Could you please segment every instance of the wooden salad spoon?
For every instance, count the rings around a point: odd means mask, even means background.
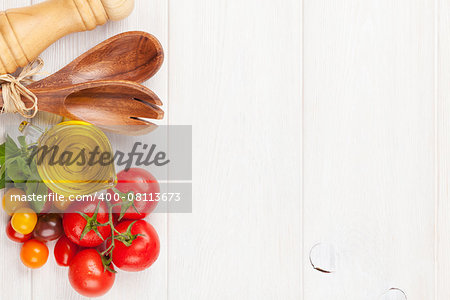
[[[148,33],[140,31],[130,31],[113,36],[84,53],[62,69],[55,73],[41,80],[27,86],[31,89],[68,86],[81,83],[98,80],[126,80],[141,83],[152,77],[160,68],[163,62],[164,58],[163,48],[157,38]]]
[[[112,132],[128,135],[141,135],[150,132],[158,126],[140,118],[158,119],[162,119],[164,115],[163,109],[159,108],[162,104],[158,96],[149,89],[137,83],[129,81],[115,81],[96,81],[58,88],[36,89],[30,89],[39,98],[39,110],[57,114],[73,120],[81,120],[95,125],[102,129]],[[0,107],[4,102],[0,96]],[[29,100],[23,98],[24,102],[28,104]]]

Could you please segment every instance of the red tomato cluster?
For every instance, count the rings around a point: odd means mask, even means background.
[[[58,266],[69,267],[68,275],[70,284],[80,294],[87,297],[98,297],[108,292],[114,284],[116,274],[115,267],[121,270],[135,272],[144,270],[150,267],[159,256],[160,246],[158,235],[153,226],[143,219],[155,209],[157,202],[145,201],[136,201],[130,194],[145,194],[149,195],[159,193],[159,185],[153,175],[142,169],[135,168],[118,173],[118,185],[108,192],[112,201],[103,201],[99,199],[92,201],[78,202],[70,205],[70,212],[62,213],[69,207],[67,204],[53,205],[60,212],[53,212],[52,208],[46,209],[46,213],[37,214],[29,208],[22,205],[13,204],[8,197],[17,194],[23,195],[24,191],[13,188],[7,191],[3,200],[3,207],[13,214],[6,228],[6,235],[14,242],[23,243],[20,255],[21,260],[26,267],[33,268],[40,268],[48,261],[49,251],[46,243],[58,239],[54,247],[54,256]]]

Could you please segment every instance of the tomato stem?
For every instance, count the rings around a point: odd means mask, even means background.
[[[120,196],[119,197],[121,200],[121,210],[120,215],[118,220],[120,221],[130,207],[133,207],[136,212],[140,215],[141,214],[137,208],[136,209],[135,203],[136,195],[134,191],[124,192],[119,191],[115,186],[111,189]]]
[[[125,194],[128,199],[128,194],[132,193],[133,195],[132,200],[122,200],[122,203],[113,204],[109,204],[109,215],[108,222],[104,223],[96,224],[98,226],[110,226],[111,230],[111,236],[107,239],[111,239],[111,243],[109,247],[99,254],[102,256],[102,261],[104,262],[105,270],[112,271],[109,267],[109,265],[112,261],[113,257],[113,251],[115,247],[115,240],[118,240],[125,244],[128,248],[132,243],[138,236],[142,236],[142,234],[138,234],[134,235],[131,234],[131,228],[137,221],[132,222],[125,233],[121,233],[115,228],[113,220],[113,211],[114,207],[121,206],[121,213],[119,217],[119,222],[129,207],[134,208],[139,215],[140,213],[134,205],[134,201],[135,197],[133,192],[125,193],[120,192],[115,188],[113,188],[114,192],[121,194]],[[95,213],[93,217],[97,216]],[[96,213],[98,210],[96,208]]]
[[[111,244],[106,250],[101,253],[102,257],[103,256],[107,255],[112,262],[112,253],[115,246],[115,232],[117,232],[117,231],[114,226],[113,219],[113,208],[117,206],[121,206],[123,204],[121,203],[117,203],[119,204],[110,205],[109,208],[109,218],[108,222],[103,224],[104,226],[109,225],[111,229],[111,235],[112,233],[111,240]]]
[[[100,201],[97,205],[93,215],[90,217],[86,214],[82,212],[78,211],[76,212],[79,214],[86,220],[86,224],[81,234],[80,239],[81,240],[85,237],[88,232],[92,230],[103,240],[105,239],[103,237],[98,230],[99,225],[100,226],[107,226],[103,224],[102,224],[97,221],[97,217],[100,205]]]

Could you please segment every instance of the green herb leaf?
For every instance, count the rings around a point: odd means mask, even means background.
[[[5,156],[5,146],[6,144],[4,143],[0,145],[0,160],[1,158],[4,162]]]
[[[11,137],[9,135],[6,137],[5,146],[5,151],[6,159],[11,158],[19,154],[20,153],[20,149],[19,148]]]
[[[19,143],[23,149],[27,149],[28,147],[27,142],[26,144],[25,136],[19,136],[17,139]]]
[[[7,159],[5,163],[6,169],[6,175],[15,183],[26,183],[28,179],[32,174],[31,170],[24,157],[20,156],[15,157],[10,159]]]
[[[34,211],[38,213],[42,212],[43,209],[46,203],[46,199],[45,196],[48,195],[48,189],[46,185],[39,178],[38,180],[34,179],[31,179],[27,181],[26,186],[26,194],[29,195],[35,195],[34,201],[29,202]],[[40,195],[40,201],[38,200]]]
[[[0,145],[0,188],[4,188],[6,183],[12,184],[16,187],[24,190],[29,195],[34,195],[35,201],[30,201],[31,206],[37,213],[41,212],[45,205],[46,199],[45,197],[48,193],[48,188],[42,180],[39,175],[36,164],[34,160],[29,161],[29,148],[26,142],[26,136],[19,136],[17,139],[19,146],[16,143],[10,136],[7,136],[4,144]]]
[[[5,183],[6,179],[5,177],[5,173],[6,172],[2,171],[0,173],[0,189],[6,188],[5,187]]]
[[[5,143],[4,143],[0,145],[0,189],[3,189],[5,186],[5,172],[6,168],[5,163]]]

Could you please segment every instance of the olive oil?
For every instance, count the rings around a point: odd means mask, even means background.
[[[38,173],[45,184],[55,193],[68,197],[80,195],[88,195],[115,186],[117,182],[113,160],[108,163],[107,159],[100,160],[100,157],[112,156],[112,147],[106,135],[94,125],[80,121],[66,121],[55,126],[43,134],[38,140],[35,156]]]

